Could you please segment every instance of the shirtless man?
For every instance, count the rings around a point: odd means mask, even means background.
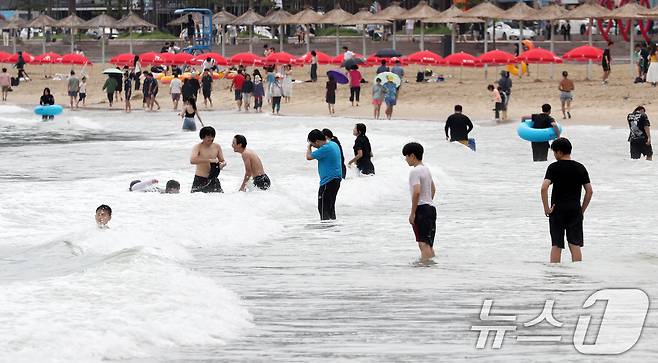
[[[257,154],[251,150],[246,150],[247,142],[245,136],[241,135],[235,135],[232,142],[232,145],[234,152],[241,153],[245,168],[245,175],[239,191],[246,191],[246,187],[249,179],[253,177],[253,184],[258,188],[262,190],[268,190],[271,184],[269,177],[264,173],[264,169],[261,161]]]
[[[223,192],[218,176],[220,172],[226,165],[220,145],[215,143],[214,140],[216,133],[214,127],[206,126],[201,129],[199,135],[202,141],[193,148],[192,154],[190,159],[190,163],[197,166],[191,192],[202,192],[206,193],[211,192]]]

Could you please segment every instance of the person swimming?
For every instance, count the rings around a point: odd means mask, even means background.
[[[112,217],[112,208],[107,205],[103,204],[98,206],[95,213],[95,218],[98,228],[105,229],[109,228],[108,224]]]

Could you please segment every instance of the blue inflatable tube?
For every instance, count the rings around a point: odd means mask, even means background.
[[[43,116],[53,116],[61,114],[63,111],[63,107],[60,105],[49,105],[45,106],[37,106],[34,110],[35,114]]]
[[[557,138],[554,130],[552,127],[541,129],[536,129],[532,128],[533,122],[531,119],[525,119],[518,125],[517,132],[518,136],[524,140],[532,142],[543,142],[553,140]],[[562,132],[562,127],[558,122],[557,126],[561,134]]]

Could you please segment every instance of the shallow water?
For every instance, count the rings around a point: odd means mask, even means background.
[[[579,314],[603,315],[604,302],[585,310],[582,303],[597,290],[607,288],[640,288],[652,299],[656,296],[658,203],[653,188],[658,173],[652,163],[628,160],[627,131],[598,127],[567,127],[564,134],[574,142],[574,158],[586,164],[596,193],[585,220],[584,263],[547,265],[550,242],[538,190],[548,163],[531,163],[530,147],[515,136],[514,126],[476,126],[477,153],[444,141],[441,123],[413,121],[367,121],[377,175],[357,178],[351,169],[339,192],[336,223],[319,224],[315,202],[318,181],[315,163],[304,160],[306,134],[313,128],[330,127],[343,142],[347,157],[351,156],[353,120],[345,118],[272,117],[266,114],[200,113],[215,128],[229,166],[220,175],[225,195],[188,195],[194,170],[187,160],[198,135],[179,132],[180,120],[173,113],[67,112],[54,121],[43,123],[28,110],[13,106],[0,107],[0,361],[134,361],[392,361],[465,360],[506,361],[654,360],[658,334],[655,306],[651,306],[640,341],[622,356],[584,356],[575,350],[571,340]],[[409,202],[407,181],[408,169],[400,152],[403,143],[413,140],[422,142],[437,186],[438,224],[436,265],[416,268],[417,248],[407,221]],[[229,147],[235,133],[245,134],[251,147],[259,153],[274,187],[268,192],[237,193],[243,171],[240,159]],[[494,299],[492,314],[517,315],[517,331],[506,334],[502,349],[475,349],[478,334],[471,325],[487,325],[478,318],[484,299]],[[180,180],[184,194],[127,193],[131,179]],[[545,323],[526,329],[523,324],[540,314],[546,299],[555,299],[554,317],[565,325],[558,329]],[[97,231],[93,225],[93,209],[105,202],[115,210],[109,231]],[[518,335],[561,334],[561,343],[516,343]]]

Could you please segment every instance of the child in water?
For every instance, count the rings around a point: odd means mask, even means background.
[[[40,105],[43,106],[53,105],[55,104],[55,100],[48,87],[44,88],[43,94],[40,98]],[[49,119],[53,119],[55,117],[52,115],[42,115],[42,121],[44,121]]]

